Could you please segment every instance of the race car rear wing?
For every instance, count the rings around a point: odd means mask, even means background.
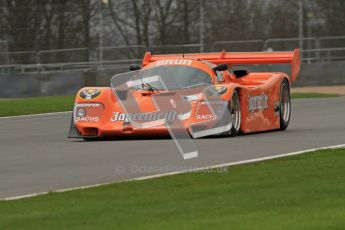
[[[292,81],[295,81],[300,70],[300,52],[298,48],[293,51],[287,52],[227,52],[223,50],[222,52],[206,53],[175,54],[171,54],[153,55],[149,52],[146,52],[143,61],[143,66],[155,61],[169,59],[178,59],[185,58],[199,60],[205,60],[217,64],[241,65],[250,64],[270,64],[287,63],[291,65],[291,77]]]

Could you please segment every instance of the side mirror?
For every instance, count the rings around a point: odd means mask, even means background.
[[[236,77],[236,78],[240,78],[244,76],[248,75],[248,71],[246,70],[234,70],[233,73]]]
[[[224,71],[228,69],[228,65],[226,64],[220,64],[214,67],[213,68],[214,71]]]
[[[141,68],[139,65],[131,64],[129,68],[130,71],[134,71],[142,69]]]

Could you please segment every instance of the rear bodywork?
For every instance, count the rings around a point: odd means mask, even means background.
[[[147,52],[143,58],[142,69],[134,72],[141,73],[162,66],[171,66],[172,68],[180,66],[189,66],[200,70],[209,75],[211,80],[210,85],[219,92],[217,98],[225,102],[230,102],[234,91],[238,92],[240,96],[241,114],[241,133],[250,133],[276,129],[280,129],[279,104],[281,83],[286,79],[290,85],[296,80],[300,68],[299,49],[292,52],[261,52],[235,53],[229,52],[190,54],[156,55]],[[87,87],[81,89],[76,95],[74,111],[69,133],[69,137],[86,138],[95,138],[109,136],[161,136],[169,133],[165,124],[151,125],[147,127],[139,127],[134,125],[125,117],[126,111],[121,102],[121,96],[114,91],[114,87]],[[277,63],[286,63],[291,65],[291,72],[290,76],[285,73],[275,72],[249,73],[241,77],[236,76],[230,71],[215,72],[211,67],[218,64],[227,64],[230,68],[234,65],[267,64],[275,64]],[[127,92],[137,103],[138,111],[145,113],[151,113],[157,110],[157,106],[153,98],[154,94],[164,94],[171,93],[181,95],[197,95],[196,88],[187,89],[165,90],[158,92],[153,92],[145,90],[131,90]],[[194,137],[190,131],[192,125],[208,120],[212,120],[212,115],[200,98],[190,103],[189,111],[178,111],[180,120],[186,130]],[[208,130],[213,127],[203,127]],[[220,134],[225,130],[220,130]]]

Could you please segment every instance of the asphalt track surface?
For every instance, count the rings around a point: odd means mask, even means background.
[[[66,138],[71,116],[71,113],[65,113],[36,116],[0,118],[0,199],[10,197],[102,183],[113,182],[138,177],[162,173],[173,170],[184,170],[193,167],[202,167],[231,162],[235,162],[320,147],[343,144],[345,143],[345,97],[339,98],[309,99],[301,99],[293,100],[292,114],[290,126],[285,132],[277,131],[241,136],[234,138],[229,137],[196,139],[194,142],[199,152],[199,158],[183,160],[174,142],[170,139],[143,139],[111,140],[86,142],[82,140]]]

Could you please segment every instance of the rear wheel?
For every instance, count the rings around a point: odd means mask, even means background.
[[[229,134],[231,135],[229,136],[236,136],[240,133],[241,119],[241,115],[240,100],[239,93],[236,91],[234,91],[234,92],[228,108],[232,122],[232,127]]]
[[[281,85],[280,94],[280,130],[285,130],[288,126],[290,121],[291,111],[291,105],[290,92],[290,88],[287,80],[284,80]]]

